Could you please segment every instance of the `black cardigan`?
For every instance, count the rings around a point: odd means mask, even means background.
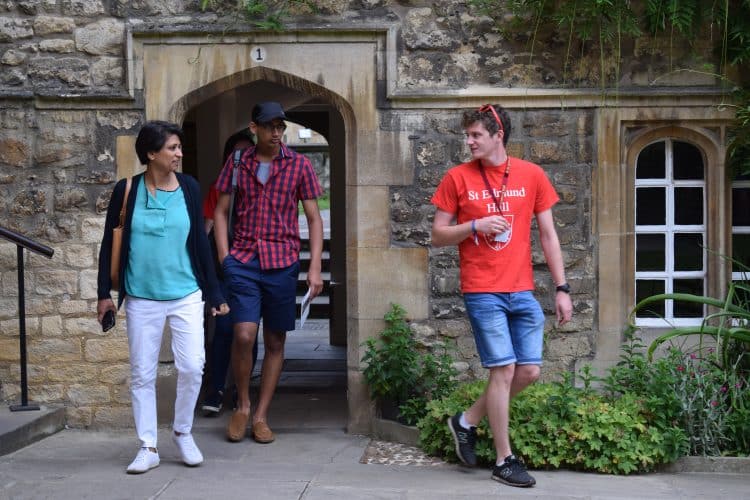
[[[187,242],[187,247],[194,274],[203,294],[204,300],[208,297],[209,304],[217,308],[226,301],[220,289],[214,269],[209,243],[204,227],[201,203],[201,196],[199,184],[193,177],[180,173],[176,173],[179,184],[183,191],[190,221],[190,229]],[[121,179],[115,186],[107,211],[104,233],[100,249],[97,288],[98,300],[111,298],[110,292],[112,284],[110,276],[112,236],[112,229],[118,225],[126,183],[126,179]],[[120,287],[118,295],[118,309],[122,303],[126,294],[125,289],[125,268],[128,261],[130,229],[138,188],[143,179],[143,173],[133,177],[131,188],[127,202],[127,212],[123,232],[119,277]]]

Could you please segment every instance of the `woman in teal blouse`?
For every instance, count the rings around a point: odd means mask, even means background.
[[[156,382],[159,353],[164,325],[168,322],[172,335],[172,350],[178,375],[172,438],[185,465],[198,466],[204,459],[191,434],[194,410],[200,389],[205,358],[203,325],[204,297],[210,302],[212,315],[228,314],[229,309],[218,285],[202,220],[200,188],[196,180],[178,172],[181,164],[183,132],[176,124],[152,120],[143,126],[136,141],[136,153],[147,171],[134,177],[127,201],[119,274],[118,306],[125,302],[131,371],[131,396],[136,429],[141,445],[135,459],[127,468],[127,473],[143,473],[159,465],[157,445]],[[117,225],[125,191],[124,178],[115,187],[108,210],[99,258],[97,319],[101,322],[107,310],[117,311],[109,291],[112,285],[109,270],[111,265],[112,229]]]

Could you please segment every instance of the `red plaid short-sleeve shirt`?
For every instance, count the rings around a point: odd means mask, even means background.
[[[278,156],[273,159],[270,166],[269,177],[265,185],[259,182],[256,175],[259,164],[253,146],[243,152],[238,173],[238,189],[235,199],[234,239],[229,254],[246,264],[258,252],[262,269],[276,269],[290,266],[299,259],[300,243],[298,216],[298,204],[300,200],[319,198],[323,191],[308,157],[295,152],[282,143]],[[216,182],[216,189],[222,193],[231,193],[233,160],[230,155]]]

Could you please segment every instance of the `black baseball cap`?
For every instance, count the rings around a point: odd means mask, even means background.
[[[282,107],[278,102],[269,101],[255,104],[252,110],[251,119],[255,124],[263,124],[268,123],[276,119],[286,120],[286,116]]]

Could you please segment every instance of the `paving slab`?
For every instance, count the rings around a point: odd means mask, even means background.
[[[314,432],[279,432],[277,442],[262,446],[249,440],[238,443],[228,443],[215,433],[203,429],[196,431],[196,438],[207,459],[201,467],[191,468],[181,465],[170,443],[161,446],[162,464],[144,475],[130,476],[123,471],[135,449],[130,432],[102,432],[66,430],[0,459],[0,497],[16,499],[47,498],[149,498],[172,499],[215,498],[290,499],[461,499],[502,496],[506,498],[591,499],[749,498],[750,476],[741,474],[662,473],[631,476],[616,476],[558,471],[536,471],[537,486],[530,489],[515,489],[490,481],[488,470],[446,465],[437,467],[370,465],[359,463],[369,438],[331,429],[319,429]],[[167,441],[168,429],[160,434],[161,441]]]
[[[121,499],[139,498],[166,499],[242,498],[277,500],[425,499],[532,498],[557,499],[690,499],[707,498],[750,499],[750,474],[681,472],[620,476],[562,471],[533,471],[538,486],[530,489],[516,489],[491,481],[489,469],[470,469],[436,460],[414,460],[406,455],[390,462],[367,461],[373,441],[367,436],[346,434],[346,393],[325,391],[299,394],[279,393],[275,399],[269,419],[277,438],[274,443],[261,445],[248,438],[239,443],[228,443],[223,436],[228,414],[213,418],[197,417],[193,432],[206,460],[200,467],[191,468],[183,465],[169,437],[170,430],[164,426],[159,432],[161,463],[159,467],[142,475],[126,475],[125,468],[136,453],[138,444],[133,430],[101,431],[67,429],[0,458],[0,499]]]

